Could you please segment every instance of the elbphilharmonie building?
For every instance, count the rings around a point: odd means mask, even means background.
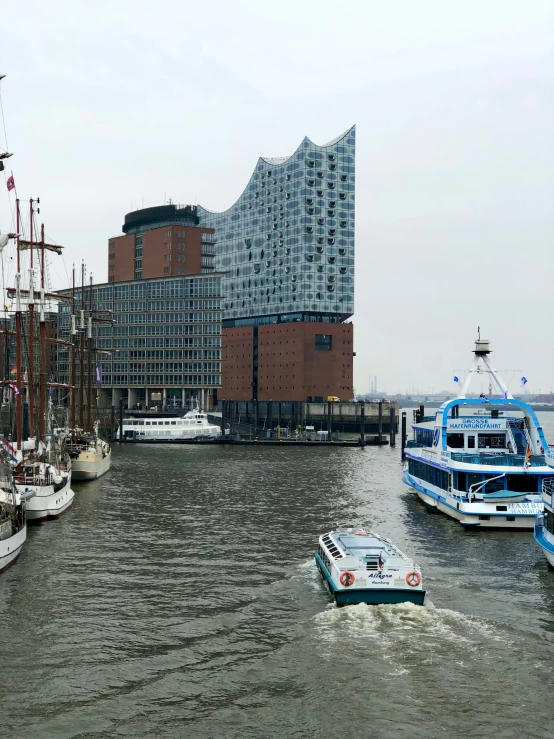
[[[328,143],[320,146],[306,137],[290,157],[260,158],[245,189],[236,202],[225,212],[215,213],[199,206],[197,210],[200,226],[215,228],[216,246],[215,268],[223,273],[224,318],[228,327],[313,319],[341,323],[354,312],[355,126]]]
[[[216,213],[198,205],[197,212],[200,227],[215,229],[215,269],[222,274],[223,318],[222,347],[222,398],[238,400],[320,400],[330,396],[349,399],[353,391],[353,325],[345,322],[354,313],[355,209],[355,126],[326,144],[317,146],[307,136],[290,157],[260,158],[243,193],[227,211]]]

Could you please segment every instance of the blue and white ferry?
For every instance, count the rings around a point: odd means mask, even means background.
[[[535,523],[534,538],[543,551],[551,568],[554,568],[554,476],[543,480],[542,493],[542,499],[544,507],[544,513],[537,516]],[[546,461],[554,470],[554,454],[551,449],[547,451]]]
[[[364,530],[347,527],[329,532],[320,536],[318,549],[314,556],[321,575],[328,587],[338,606],[363,603],[370,604],[393,604],[407,602],[422,605],[425,597],[420,569],[388,539]]]
[[[479,339],[476,343],[473,363],[459,396],[442,404],[433,420],[422,420],[413,426],[414,437],[405,450],[407,461],[403,481],[414,490],[423,502],[457,520],[465,527],[523,529],[534,529],[535,517],[543,512],[542,481],[554,476],[554,468],[548,465],[545,458],[548,448],[543,431],[534,411],[523,401],[514,399],[498,372],[491,367],[489,341]],[[468,394],[471,383],[478,376],[488,378],[488,394],[472,398]]]

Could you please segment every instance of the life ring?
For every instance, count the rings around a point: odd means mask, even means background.
[[[367,534],[368,533],[364,530],[362,529],[355,532],[356,537],[357,536],[363,536]]]
[[[414,587],[418,587],[421,582],[421,575],[416,571],[411,571],[406,576],[406,581],[409,586]]]
[[[340,583],[345,587],[349,587],[353,585],[355,581],[355,577],[353,573],[348,571],[346,571],[341,573],[340,578]]]

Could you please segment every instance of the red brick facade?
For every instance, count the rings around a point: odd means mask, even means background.
[[[164,226],[145,231],[140,235],[142,239],[142,279],[189,274],[200,274],[203,267],[211,266],[213,261],[209,256],[215,252],[209,240],[202,242],[202,233],[213,234],[214,229],[191,226]],[[135,234],[130,234],[110,238],[108,246],[108,282],[135,280]],[[202,246],[204,242],[204,256],[208,258],[206,264],[202,264]]]
[[[299,322],[293,323],[264,325],[257,327],[257,400],[304,401],[335,396],[344,402],[353,396],[353,324],[336,324]],[[255,327],[242,327],[222,329],[222,389],[220,395],[221,399],[248,400],[253,399]]]

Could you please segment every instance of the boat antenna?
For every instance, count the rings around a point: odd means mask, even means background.
[[[478,325],[478,340],[480,340],[480,328]]]

